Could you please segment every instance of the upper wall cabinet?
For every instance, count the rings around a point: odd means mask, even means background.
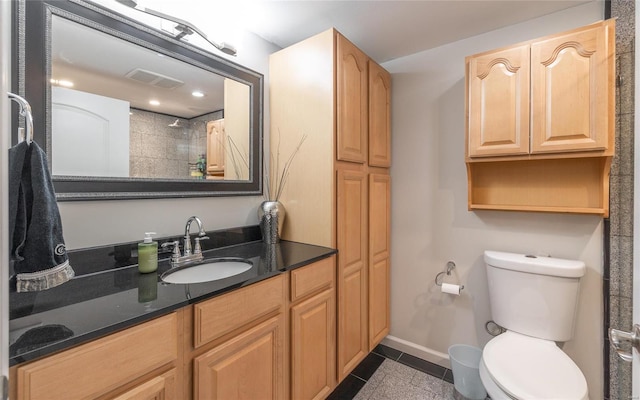
[[[591,150],[605,151],[613,146],[614,133],[613,128],[615,103],[614,92],[615,61],[614,56],[615,45],[614,20],[611,20],[537,42],[531,44],[531,68],[532,120],[531,149],[533,153]]]
[[[546,153],[593,152],[597,155],[612,155],[614,135],[614,50],[614,20],[608,20],[560,34],[498,50],[467,57],[468,102],[467,157],[520,156]]]
[[[607,20],[559,34],[467,57],[467,99],[466,159],[468,175],[468,205],[470,210],[486,209],[596,214],[607,217],[609,210],[609,176],[615,136],[615,20]]]

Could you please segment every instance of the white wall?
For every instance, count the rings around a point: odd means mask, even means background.
[[[261,196],[242,196],[238,197],[142,200],[59,202],[65,240],[68,250],[130,241],[141,240],[145,231],[156,231],[158,237],[175,235],[183,232],[186,221],[193,214],[201,218],[207,230],[219,229],[258,224],[257,207],[263,199]],[[238,47],[238,56],[232,58],[224,54],[219,54],[264,75],[264,142],[269,143],[269,125],[268,56],[280,48],[248,32]]]
[[[451,344],[464,343],[482,347],[490,338],[483,326],[491,318],[488,300],[486,276],[482,256],[485,249],[533,254],[583,260],[589,267],[582,284],[575,339],[563,347],[585,374],[593,399],[602,395],[602,323],[603,220],[595,216],[489,211],[468,212],[467,207],[467,181],[464,157],[465,56],[585,25],[603,18],[603,4],[596,2],[574,8],[385,63],[384,67],[392,73],[392,234],[391,333],[384,343],[448,367],[447,349]],[[435,275],[444,269],[448,259],[458,264],[454,274],[445,280],[450,283],[461,282],[465,287],[460,297],[440,293],[434,283]]]

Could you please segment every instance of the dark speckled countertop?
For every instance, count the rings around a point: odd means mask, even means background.
[[[208,233],[213,239],[204,249],[205,259],[221,257],[237,257],[249,260],[254,264],[251,269],[239,275],[211,282],[192,284],[167,284],[158,279],[162,273],[170,268],[166,254],[160,254],[157,273],[139,274],[137,267],[137,243],[131,243],[69,252],[69,259],[77,274],[76,278],[62,285],[42,292],[26,293],[10,292],[10,366],[17,365],[97,338],[168,313],[193,303],[210,298],[308,264],[330,256],[336,253],[334,249],[294,242],[283,241],[275,245],[266,245],[260,240],[258,227],[248,227]]]

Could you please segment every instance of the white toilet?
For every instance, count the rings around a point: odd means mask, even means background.
[[[588,390],[585,377],[576,365],[554,342],[566,342],[572,338],[576,313],[580,279],[585,273],[585,264],[580,261],[568,260],[491,251],[485,251],[484,256],[486,265],[490,300],[493,320],[507,331],[488,342],[483,351],[479,369],[481,380],[489,396],[494,400],[510,399],[543,400],[588,400]]]

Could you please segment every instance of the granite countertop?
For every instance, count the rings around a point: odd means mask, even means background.
[[[159,279],[161,274],[170,268],[168,259],[161,254],[156,273],[142,274],[137,271],[137,258],[118,261],[117,249],[129,248],[132,255],[137,247],[136,243],[85,250],[76,254],[69,252],[69,259],[77,274],[76,278],[62,285],[42,292],[24,293],[10,292],[10,307],[9,360],[11,366],[39,358],[166,314],[183,307],[257,282],[330,256],[336,253],[335,249],[288,241],[283,241],[274,245],[266,245],[260,240],[256,240],[209,249],[204,251],[205,260],[220,257],[237,257],[249,260],[253,265],[251,269],[239,275],[211,282],[192,284],[168,284]],[[112,262],[107,269],[96,265],[108,258]]]

